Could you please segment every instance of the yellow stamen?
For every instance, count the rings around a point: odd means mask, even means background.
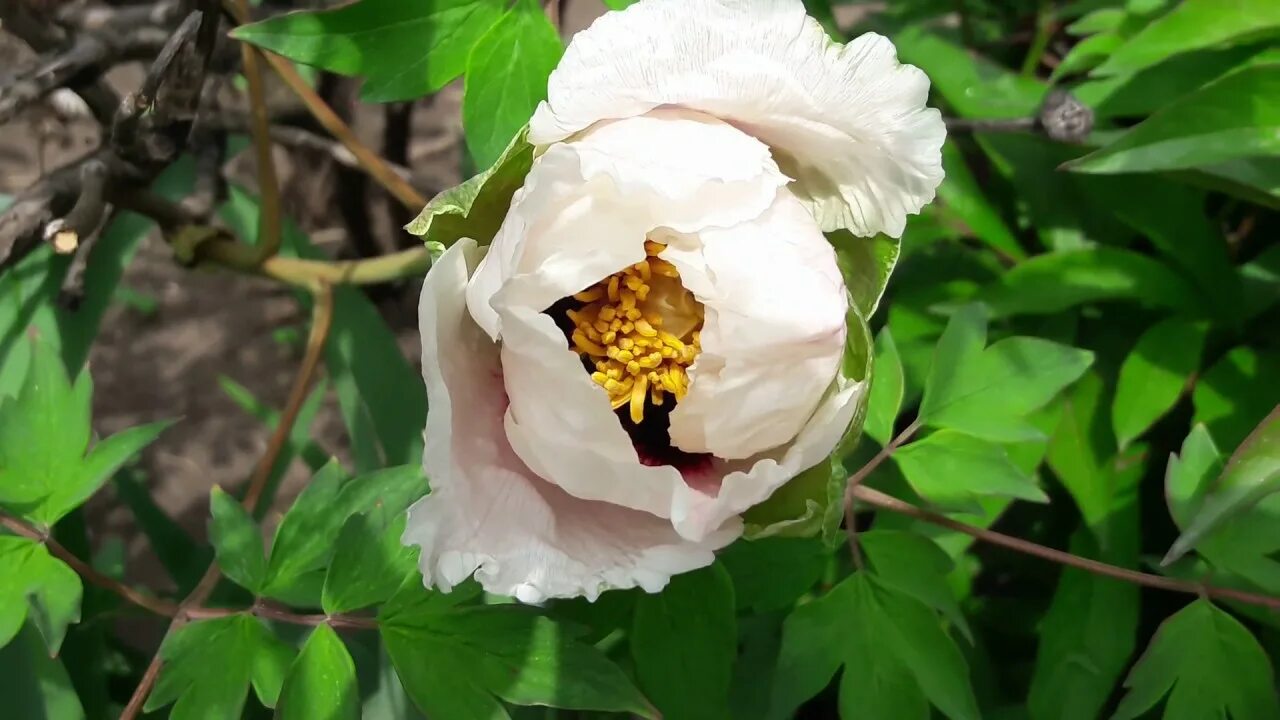
[[[636,380],[631,392],[630,401],[630,416],[633,422],[638,424],[643,421],[644,413],[644,404],[646,397],[649,381],[648,377],[642,375]]]

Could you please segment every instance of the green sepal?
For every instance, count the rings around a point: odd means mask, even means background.
[[[488,246],[507,214],[513,195],[523,184],[534,160],[534,147],[527,142],[527,127],[520,131],[492,166],[455,187],[443,191],[430,200],[417,217],[404,228],[410,233],[420,236],[426,244],[436,243],[446,248],[462,237],[472,238],[481,246]]]

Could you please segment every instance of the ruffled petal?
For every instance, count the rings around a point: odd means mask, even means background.
[[[526,276],[518,302],[539,311],[644,258],[643,242],[647,234],[659,225],[687,232],[734,225],[763,213],[788,178],[783,175],[764,144],[730,125],[690,111],[656,110],[648,115],[601,125],[573,142],[554,145],[536,161],[467,292],[468,306],[479,324],[496,340],[501,334],[501,322],[491,304],[492,297],[511,277]]]
[[[507,405],[497,347],[468,316],[462,291],[481,253],[473,241],[463,240],[446,252],[427,276],[420,306],[423,371],[431,406],[427,422],[424,464],[433,492],[411,508],[403,542],[421,546],[420,566],[426,583],[446,591],[473,574],[488,591],[535,603],[550,597],[586,596],[592,600],[605,589],[640,587],[651,593],[662,589],[672,575],[705,566],[713,561],[714,553],[741,533],[741,522],[733,517],[696,543],[680,538],[666,520],[620,507],[578,499],[539,478],[514,454],[502,428]]]
[[[702,352],[690,370],[691,389],[670,414],[670,436],[674,446],[691,453],[710,453],[722,459],[745,459],[792,441],[807,422],[835,377],[844,349],[847,296],[833,250],[807,212],[789,192],[782,189],[772,207],[760,217],[730,228],[705,230],[697,236],[671,235],[662,257],[679,268],[683,282],[706,307],[701,340]]]
[[[843,46],[832,42],[817,22],[807,16],[801,0],[643,0],[620,12],[609,13],[575,36],[549,82],[548,99],[539,106],[530,124],[529,141],[542,146],[562,141],[600,121],[637,116],[666,105],[700,111],[731,122],[772,146],[783,170],[797,180],[794,190],[827,231],[846,227],[863,236],[881,232],[900,237],[906,218],[931,200],[943,176],[940,152],[946,129],[937,110],[925,107],[930,82],[920,69],[899,63],[890,40],[868,33]]]

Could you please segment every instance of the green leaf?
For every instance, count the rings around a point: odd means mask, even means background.
[[[1093,247],[1039,255],[1019,264],[1003,275],[997,283],[986,289],[980,297],[996,316],[1032,314],[1055,314],[1082,304],[1112,300],[1129,300],[1143,305],[1197,311],[1196,292],[1181,276],[1157,261],[1136,252],[1110,247]]]
[[[1164,714],[1166,718],[1205,718],[1230,716],[1239,720],[1263,720],[1280,716],[1270,661],[1250,632],[1236,620],[1204,599],[1195,601],[1162,623],[1145,652],[1127,678],[1125,685],[1128,690],[1112,720],[1128,720],[1141,716],[1167,695]]]
[[[404,513],[399,513],[389,525],[381,527],[364,514],[350,516],[343,527],[335,544],[334,555],[324,582],[321,606],[329,613],[339,613],[366,607],[386,600],[394,594],[406,577],[414,574],[416,554],[413,548],[405,547],[400,541],[406,519]]]
[[[1092,353],[1034,337],[1016,337],[1003,339],[983,350],[987,328],[979,310],[969,305],[953,315],[935,350],[932,368],[926,385],[918,419],[924,425],[955,430],[989,440],[1004,442],[1034,439],[1042,434],[1027,423],[1027,416],[1046,404],[1064,388],[1079,378],[1093,362]]]
[[[548,77],[563,55],[563,46],[558,33],[535,0],[518,0],[515,6],[483,35],[471,52],[467,64],[462,114],[468,148],[478,167],[492,166],[512,139],[529,120],[538,103],[546,98]]]
[[[1205,534],[1195,544],[1196,552],[1215,567],[1242,578],[1267,592],[1280,593],[1280,563],[1270,557],[1280,550],[1280,535],[1274,531],[1280,514],[1280,495],[1270,495],[1253,507],[1242,511],[1231,522],[1223,524]],[[1204,425],[1196,425],[1183,443],[1180,455],[1171,457],[1166,469],[1165,488],[1171,515],[1180,528],[1186,529],[1195,518],[1222,471],[1223,459]]]
[[[402,683],[416,705],[432,720],[466,720],[507,717],[498,698],[514,704],[629,712],[651,719],[657,716],[623,673],[598,650],[575,639],[564,627],[525,608],[512,605],[472,607],[456,607],[454,598],[425,591],[410,579],[411,599],[392,598],[379,615],[380,633]]]
[[[1247,157],[1280,154],[1280,109],[1273,104],[1254,100],[1280,95],[1280,65],[1262,65],[1233,73],[1171,103],[1103,148],[1066,164],[1065,168],[1076,172],[1109,174],[1197,168]]]
[[[718,564],[699,571],[675,576],[660,594],[643,594],[637,599],[630,639],[630,649],[640,687],[668,720],[729,718],[729,691],[737,645],[734,589],[728,573]]]
[[[1010,71],[980,56],[976,56],[967,48],[924,30],[917,24],[904,29],[892,37],[901,61],[919,67],[929,76],[932,86],[959,115],[967,117],[1000,118],[1019,118],[1034,115],[1048,89],[1043,83]]]
[[[611,10],[622,10],[634,3],[638,0],[603,0],[604,4]]]
[[[1228,8],[1213,0],[1183,0],[1176,8],[1148,25],[1112,54],[1094,73],[1101,75],[1111,75],[1137,71],[1160,62],[1171,56],[1193,50],[1216,47],[1259,38],[1280,32],[1280,8],[1271,0],[1234,0]]]
[[[313,631],[289,670],[279,697],[276,717],[282,720],[354,720],[360,717],[359,694],[356,682],[355,665],[344,644],[328,625],[320,625]]]
[[[1072,91],[1080,101],[1094,110],[1095,117],[1101,119],[1120,117],[1143,117],[1165,106],[1171,99],[1181,97],[1239,67],[1258,51],[1258,47],[1247,47],[1230,48],[1198,51],[1170,58],[1132,74],[1090,80],[1074,87]]]
[[[243,587],[255,593],[259,592],[265,579],[267,567],[261,531],[252,518],[237,500],[216,486],[211,490],[210,501],[212,519],[209,528],[210,541],[213,545],[219,567],[226,576]]]
[[[926,437],[899,448],[892,457],[914,490],[922,497],[940,507],[963,510],[972,508],[978,499],[992,496],[1009,497],[1037,502],[1048,502],[1048,498],[1032,479],[1015,467],[1002,447],[982,439],[951,430],[941,430]]]
[[[28,618],[41,634],[51,656],[56,655],[66,634],[68,625],[80,621],[80,606],[83,589],[79,576],[66,564],[50,555],[43,545],[22,537],[0,535],[0,578],[4,579],[0,589],[0,647],[9,644]]]
[[[447,248],[463,236],[473,239],[483,246],[488,246],[507,214],[514,192],[522,186],[533,162],[533,148],[526,140],[527,129],[517,134],[500,157],[487,169],[457,186],[446,190],[435,196],[406,228],[409,233],[423,237],[423,243],[439,243]]]
[[[756,613],[765,613],[786,608],[811,589],[817,582],[826,568],[830,555],[828,547],[816,538],[770,537],[753,540],[739,540],[720,553],[718,559],[732,579],[735,602],[739,610],[748,609]]]
[[[1241,443],[1251,430],[1275,407],[1276,398],[1273,394],[1256,391],[1272,378],[1280,377],[1280,354],[1275,351],[1260,353],[1247,345],[1233,348],[1198,379],[1193,394],[1194,422],[1206,424],[1215,439],[1225,447],[1233,447]]]
[[[169,716],[175,720],[237,720],[241,717],[250,683],[265,706],[272,707],[279,694],[283,670],[293,658],[294,651],[275,637],[260,620],[244,613],[226,617],[194,622],[182,627],[165,639],[160,651],[164,664],[154,689],[143,708],[148,713],[175,702]]]
[[[1198,368],[1208,326],[1178,318],[1170,318],[1150,328],[1139,339],[1134,349],[1125,359],[1121,368],[1112,411],[1112,425],[1119,445],[1122,449],[1143,433],[1172,408],[1188,383],[1189,378]]]
[[[275,596],[289,593],[306,574],[323,569],[334,550],[334,541],[347,515],[337,503],[346,477],[340,464],[334,459],[314,476],[283,517],[275,532],[262,589],[263,594]]]
[[[877,580],[885,586],[914,598],[940,613],[972,643],[973,635],[945,578],[955,568],[951,558],[931,540],[916,533],[890,530],[873,530],[858,534],[858,541]]]
[[[843,663],[844,667],[840,690],[841,717],[877,717],[894,718],[927,717],[929,702],[950,718],[961,720],[980,717],[964,657],[931,610],[919,600],[883,584],[873,576],[858,572],[840,583],[823,597],[799,607],[785,620],[768,718],[789,718],[797,707],[825,687]]]
[[[83,720],[86,716],[80,699],[61,660],[51,656],[32,624],[27,624],[7,646],[0,642],[0,697],[4,698],[6,712],[16,719],[25,720]]]
[[[871,318],[875,312],[900,254],[900,240],[881,234],[870,237],[858,237],[847,231],[841,230],[825,234],[835,250],[837,261],[853,304],[863,318]]]
[[[1280,405],[1246,438],[1232,456],[1214,486],[1203,499],[1197,511],[1189,520],[1164,559],[1163,564],[1168,565],[1196,545],[1199,539],[1243,512],[1251,508],[1264,498],[1280,490]]]
[[[1042,720],[1090,720],[1097,718],[1128,664],[1136,643],[1139,608],[1138,588],[1130,584],[1096,576],[1074,568],[1064,568],[1051,605],[1040,625],[1040,642],[1028,702],[1032,717]],[[1089,538],[1087,531],[1079,531],[1072,537],[1071,552],[1091,558],[1097,555],[1097,547]],[[1131,525],[1135,538],[1137,525]]]
[[[1003,255],[1018,261],[1026,259],[1026,253],[1001,216],[987,198],[977,180],[971,172],[955,140],[943,144],[943,163],[945,179],[938,189],[938,196],[947,212],[953,215],[967,226],[972,236]]]
[[[234,29],[232,36],[299,62],[341,74],[365,77],[361,98],[371,103],[410,100],[435,92],[463,73],[468,55],[475,43],[497,21],[503,6],[499,0],[364,0],[331,10],[289,13]]]
[[[904,393],[904,375],[900,357],[890,330],[887,326],[876,336],[874,368],[864,427],[865,433],[883,446],[892,438],[895,421],[900,410]]]
[[[31,338],[30,368],[16,397],[0,399],[0,503],[43,526],[50,526],[90,497],[127,460],[152,441],[168,424],[160,423],[129,429],[89,447],[92,383],[87,373],[80,376],[74,385],[69,381],[57,349],[47,341]]]

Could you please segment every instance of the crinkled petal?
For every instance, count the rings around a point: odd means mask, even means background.
[[[659,225],[687,232],[734,225],[763,212],[787,181],[764,144],[730,125],[690,111],[656,110],[648,115],[604,124],[572,142],[553,145],[535,163],[467,292],[469,308],[477,321],[495,339],[501,336],[500,320],[490,303],[495,293],[512,277],[527,276],[519,302],[539,311],[644,258],[643,239]]]
[[[672,575],[705,566],[714,560],[713,551],[731,542],[741,531],[741,522],[733,517],[696,543],[679,537],[666,520],[617,506],[578,499],[537,477],[513,452],[502,427],[507,405],[497,347],[469,317],[462,292],[481,252],[471,240],[462,240],[444,254],[426,278],[420,308],[423,371],[430,403],[423,463],[433,492],[411,508],[403,542],[421,546],[420,566],[426,583],[446,591],[473,574],[488,591],[535,603],[550,597],[586,596],[592,600],[605,589],[640,587],[652,593],[662,589]]]
[[[706,307],[701,339],[702,352],[690,370],[691,389],[670,414],[670,434],[673,445],[690,453],[710,453],[723,459],[745,459],[792,441],[809,419],[835,377],[844,349],[847,295],[832,248],[801,204],[784,188],[766,214],[731,228],[705,230],[697,236],[672,236],[662,256],[679,268],[683,282]]]
[[[529,140],[539,146],[562,141],[600,121],[641,115],[661,106],[675,106],[700,111],[729,121],[772,146],[783,170],[798,181],[794,189],[827,231],[846,227],[863,236],[881,232],[900,237],[908,216],[930,201],[943,176],[940,152],[946,129],[937,110],[925,107],[930,82],[920,69],[899,63],[892,43],[881,35],[865,34],[845,45],[834,44],[817,22],[807,16],[801,0],[643,0],[620,12],[608,13],[574,37],[549,82],[548,99],[539,106],[530,124]]]

